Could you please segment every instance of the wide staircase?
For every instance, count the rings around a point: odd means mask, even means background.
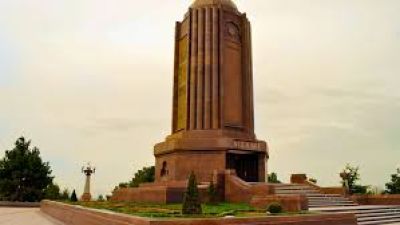
[[[400,206],[362,206],[358,205],[352,201],[350,199],[338,194],[325,194],[321,192],[316,188],[308,185],[296,184],[279,184],[275,186],[275,194],[280,195],[297,195],[301,194],[306,196],[309,203],[310,211],[316,211],[330,213],[353,213],[356,215],[359,225],[370,225],[393,224],[400,224]]]
[[[275,194],[280,195],[295,195],[302,194],[306,196],[308,200],[309,206],[311,208],[327,207],[342,206],[357,206],[354,202],[349,199],[338,194],[323,194],[317,189],[311,186],[306,185],[290,184],[280,184],[275,186]]]

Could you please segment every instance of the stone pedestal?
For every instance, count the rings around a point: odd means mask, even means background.
[[[91,201],[92,199],[92,197],[90,193],[84,193],[81,197],[81,201]]]

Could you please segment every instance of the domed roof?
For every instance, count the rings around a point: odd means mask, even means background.
[[[198,8],[211,5],[221,5],[229,7],[234,9],[237,10],[237,6],[231,1],[233,0],[195,0],[195,1],[191,6],[191,8]]]

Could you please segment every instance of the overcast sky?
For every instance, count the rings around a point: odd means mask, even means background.
[[[79,171],[84,162],[90,161],[98,167],[93,186],[95,194],[106,194],[120,182],[129,180],[137,169],[154,163],[153,145],[163,140],[170,132],[174,33],[174,22],[183,18],[191,0],[0,0],[0,158],[6,149],[11,149],[16,139],[22,134],[40,148],[43,158],[51,163],[56,180],[62,187],[75,188],[82,193],[84,178]],[[253,25],[253,36],[256,130],[258,138],[269,141],[270,151],[269,171],[276,171],[282,180],[287,181],[291,173],[305,173],[316,178],[321,185],[339,185],[339,171],[348,163],[361,166],[362,184],[384,186],[400,161],[400,0],[236,0],[239,9],[247,14]]]

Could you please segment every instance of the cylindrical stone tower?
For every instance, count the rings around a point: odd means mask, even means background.
[[[268,158],[267,142],[257,140],[254,133],[254,118],[252,64],[251,31],[250,24],[245,14],[239,12],[235,4],[230,0],[196,0],[189,9],[182,22],[176,22],[173,100],[172,134],[168,136],[165,142],[157,144],[154,152],[156,159],[156,181],[178,181],[185,180],[191,171],[195,172],[200,181],[210,181],[215,170],[219,171],[234,169],[239,177],[246,181],[257,182],[265,181],[266,167],[265,163]]]

